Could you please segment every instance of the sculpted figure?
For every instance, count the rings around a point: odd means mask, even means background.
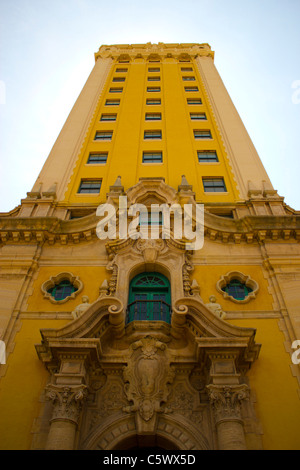
[[[225,320],[226,314],[222,309],[221,305],[217,303],[216,302],[216,297],[212,295],[212,296],[209,297],[209,303],[206,304],[207,307],[211,310],[212,310],[214,314],[218,317]]]
[[[82,303],[77,306],[72,313],[73,318],[75,319],[81,316],[84,312],[90,305],[88,296],[82,296]]]

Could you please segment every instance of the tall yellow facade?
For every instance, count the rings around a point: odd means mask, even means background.
[[[286,205],[273,186],[214,65],[214,54],[208,44],[146,44],[101,46],[95,57],[95,65],[32,189],[16,208],[0,216],[0,338],[5,346],[5,359],[0,367],[0,449],[130,449],[154,447],[172,450],[239,449],[300,449],[298,425],[300,419],[298,342],[300,337],[300,213]],[[175,237],[175,216],[171,216],[170,234],[165,236],[166,222],[164,217],[157,226],[159,238],[99,237],[99,207],[106,203],[116,210],[116,231],[120,229],[120,197],[127,198],[127,209],[139,203],[150,210],[151,205],[204,207],[203,246],[199,249],[187,249],[186,238]],[[128,211],[128,225],[135,215]]]

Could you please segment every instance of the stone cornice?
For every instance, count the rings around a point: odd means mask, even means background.
[[[108,58],[117,59],[125,59],[132,60],[138,58],[148,59],[155,58],[172,58],[181,59],[195,58],[198,56],[204,56],[214,58],[214,53],[211,48],[207,43],[200,44],[196,43],[177,43],[167,44],[159,42],[158,44],[153,44],[150,42],[145,44],[138,44],[106,45],[102,45],[99,49],[97,53],[95,53],[95,60],[100,58],[104,59]]]
[[[0,218],[0,243],[41,243],[46,242],[50,244],[59,243],[63,245],[71,243],[79,243],[92,240],[97,239],[96,228],[99,219],[94,213],[81,219],[65,221],[55,217],[18,218],[6,217]],[[226,243],[230,242],[237,243],[245,243],[286,240],[300,240],[300,216],[296,215],[292,216],[246,216],[240,219],[224,219],[207,212],[205,212],[204,222],[205,224],[205,237]]]

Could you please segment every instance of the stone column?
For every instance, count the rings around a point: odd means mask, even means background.
[[[50,429],[46,446],[46,450],[73,450],[74,448],[76,431],[79,419],[83,401],[87,394],[87,389],[86,385],[64,386],[49,384],[46,388],[46,395],[53,403],[53,413],[50,422]]]
[[[216,385],[212,384],[207,386],[211,406],[213,408],[217,431],[219,450],[246,450],[246,444],[240,407],[241,401],[248,398],[248,386],[244,384],[236,385]]]

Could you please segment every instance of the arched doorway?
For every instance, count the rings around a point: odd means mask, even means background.
[[[130,283],[128,304],[127,313],[127,323],[136,320],[160,320],[170,323],[171,305],[171,293],[169,280],[162,273],[152,272],[144,272],[134,277]]]
[[[175,445],[175,443],[168,439],[164,437],[160,436],[140,436],[134,435],[126,438],[117,444],[112,450],[140,451],[144,450],[147,452],[158,452],[168,450],[179,450],[179,447]]]
[[[106,423],[102,422],[87,438],[80,448],[86,450],[110,450],[115,451],[119,450],[123,451],[142,450],[151,451],[155,449],[165,451],[176,450],[208,450],[212,448],[202,430],[197,429],[191,421],[185,419],[180,416],[159,416],[157,428],[153,434],[137,434],[136,421],[134,414],[132,414],[114,419],[109,419]]]

